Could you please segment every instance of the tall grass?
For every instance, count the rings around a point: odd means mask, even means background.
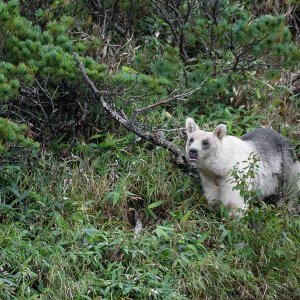
[[[161,149],[145,150],[137,145],[130,148],[100,150],[97,156],[74,154],[68,162],[49,157],[40,161],[40,165],[29,172],[18,173],[10,182],[2,196],[0,207],[1,222],[0,227],[0,299],[296,299],[300,297],[299,287],[300,277],[299,243],[300,221],[299,216],[288,215],[288,209],[264,205],[253,209],[241,220],[230,220],[224,211],[212,212],[208,209],[202,196],[199,182],[178,170],[168,161],[167,153]],[[128,219],[128,211],[131,207],[138,211],[143,224],[143,229],[139,237],[135,237]]]

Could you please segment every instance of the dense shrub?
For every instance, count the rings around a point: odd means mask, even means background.
[[[13,0],[6,2],[0,1],[0,22],[3,41],[2,60],[0,67],[0,98],[3,106],[2,116],[25,120],[34,125],[38,137],[46,141],[45,136],[62,133],[69,137],[80,134],[88,135],[93,132],[82,128],[92,128],[91,123],[103,126],[102,117],[96,119],[94,115],[99,113],[99,108],[82,84],[82,80],[72,54],[76,52],[81,56],[89,76],[98,83],[99,88],[111,92],[111,100],[121,109],[131,109],[135,105],[144,105],[166,96],[173,89],[197,88],[201,82],[205,81],[200,89],[190,96],[191,104],[186,108],[191,111],[197,107],[202,109],[209,103],[220,102],[231,103],[236,106],[244,104],[252,98],[263,95],[259,92],[269,82],[279,77],[278,68],[294,67],[300,60],[300,50],[292,41],[291,33],[285,25],[285,17],[268,15],[253,17],[250,10],[238,3],[229,4],[225,1],[219,1],[214,5],[209,1],[201,1],[195,6],[188,7],[186,1],[179,1],[176,8],[164,1],[144,3],[128,1],[123,1],[113,4],[109,1],[101,3],[92,1],[87,7],[80,1],[75,4],[63,1],[45,2],[33,15],[33,10],[38,7],[37,3],[31,7],[22,3],[21,7],[27,18],[20,15],[18,1]],[[94,20],[100,23],[97,32],[94,28]],[[121,26],[127,32],[120,34]],[[181,105],[169,108],[174,111]],[[81,11],[76,16],[74,10]],[[113,46],[111,40],[118,44]]]

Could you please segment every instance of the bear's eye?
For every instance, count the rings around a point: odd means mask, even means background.
[[[190,144],[194,142],[194,138],[190,138],[189,142]]]
[[[209,146],[209,141],[207,140],[203,140],[202,143],[203,146],[205,147]]]

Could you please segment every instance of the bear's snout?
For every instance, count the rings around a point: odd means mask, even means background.
[[[196,160],[198,156],[198,150],[194,148],[190,148],[192,149],[189,149],[188,154],[189,154],[189,158],[192,160]]]

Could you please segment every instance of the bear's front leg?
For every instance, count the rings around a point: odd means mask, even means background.
[[[217,205],[219,202],[219,195],[220,189],[211,178],[207,177],[202,174],[200,174],[202,186],[203,187],[204,195],[209,205],[213,207]]]
[[[245,210],[247,207],[244,200],[241,196],[238,190],[234,190],[233,187],[234,187],[231,183],[227,182],[225,182],[223,186],[221,188],[219,192],[219,194],[220,200],[227,209],[233,209],[235,210],[240,209]]]

